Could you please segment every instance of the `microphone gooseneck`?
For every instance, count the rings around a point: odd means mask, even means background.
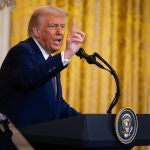
[[[76,55],[80,57],[80,59],[84,58],[89,64],[94,64],[98,66],[98,67],[103,69],[106,70],[112,74],[115,80],[116,86],[116,93],[114,98],[108,110],[107,109],[107,113],[111,114],[111,112],[114,107],[117,103],[119,99],[120,95],[120,82],[117,74],[113,68],[97,53],[95,51],[93,55],[88,55],[83,48],[80,48],[76,54]],[[106,68],[95,59],[97,58],[104,63],[107,67],[108,68]]]

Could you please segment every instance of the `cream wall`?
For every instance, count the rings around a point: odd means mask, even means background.
[[[9,42],[10,44],[9,40],[10,30],[10,15],[11,9],[7,7],[7,8],[2,9],[4,10],[0,10],[0,66],[7,52],[9,47]]]

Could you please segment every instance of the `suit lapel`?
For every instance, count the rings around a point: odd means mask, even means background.
[[[38,60],[37,63],[39,62],[40,63],[45,61],[45,59],[41,51],[35,42],[32,38],[29,38],[25,41],[27,41],[34,51],[35,59]],[[60,73],[56,74],[56,80],[57,84],[56,82],[57,88],[56,100],[59,99],[59,98],[61,94],[61,87],[60,78],[60,74],[58,74]],[[52,86],[53,84],[51,79],[51,81]]]
[[[44,62],[45,60],[43,55],[41,51],[33,39],[34,38],[29,38],[25,41],[27,41],[28,44],[29,42],[29,44],[32,48],[34,51],[35,57],[38,57],[38,61]]]

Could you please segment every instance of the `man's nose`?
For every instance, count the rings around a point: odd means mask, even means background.
[[[60,33],[61,31],[60,27],[58,25],[56,28],[56,33]]]
[[[64,29],[60,26],[58,26],[56,30],[56,33],[59,34],[63,34],[64,33]]]

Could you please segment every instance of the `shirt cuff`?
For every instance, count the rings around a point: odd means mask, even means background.
[[[64,66],[65,66],[72,60],[70,59],[64,59],[64,51],[61,52],[61,57],[63,65]]]

